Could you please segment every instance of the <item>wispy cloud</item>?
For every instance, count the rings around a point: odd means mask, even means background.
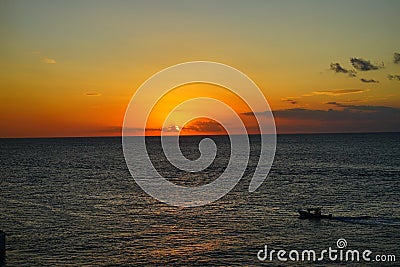
[[[352,58],[351,57],[350,61],[354,68],[360,71],[365,71],[376,70],[380,68],[382,68],[382,66],[378,66],[373,64],[368,60],[367,60],[360,58],[354,58],[356,57]]]
[[[378,80],[370,79],[361,78],[360,81],[366,83],[379,83],[379,81]]]
[[[51,58],[45,57],[43,57],[42,59],[42,63],[43,62],[47,64],[55,64],[56,62],[56,60]]]
[[[294,105],[299,103],[298,102],[298,101],[294,99],[300,98],[298,97],[290,97],[288,98],[282,98],[281,100],[285,102],[287,102]]]
[[[336,90],[330,90],[318,91],[314,91],[313,94],[322,95],[336,96],[349,94],[353,94],[362,93],[370,90],[366,89],[338,89]]]
[[[395,64],[400,64],[400,53],[394,52],[394,56],[393,61]]]
[[[340,102],[327,102],[327,104],[336,106],[337,107],[344,108],[344,110],[356,111],[367,112],[381,113],[384,112],[391,112],[393,116],[395,114],[396,114],[400,115],[400,109],[398,108],[391,107],[385,106],[381,106],[361,105],[352,105],[344,104]]]
[[[341,100],[340,103],[353,103],[362,102],[365,100],[358,99],[354,99],[352,100]],[[339,102],[334,101],[330,101],[328,102],[323,103],[326,104],[335,104]]]
[[[40,58],[41,62],[48,64],[55,64],[57,63],[55,59],[53,58],[48,57],[43,55],[41,51],[39,51],[35,50],[37,51],[32,51],[31,54],[34,55],[38,56]]]
[[[390,75],[389,73],[388,78],[390,80],[395,80],[400,81],[400,75]]]
[[[347,74],[351,77],[356,77],[356,72],[354,70],[350,70],[346,69],[343,67],[338,63],[331,63],[330,65],[330,69],[336,73],[342,73]]]
[[[253,116],[253,117],[257,115],[268,115],[270,111],[260,111],[256,112],[246,112],[240,113],[241,115],[248,116]]]
[[[88,92],[84,94],[87,96],[101,96],[101,94],[96,92]]]

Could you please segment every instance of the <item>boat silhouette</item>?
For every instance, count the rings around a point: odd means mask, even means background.
[[[317,207],[318,208],[308,208],[305,210],[298,210],[300,217],[300,219],[318,219],[316,220],[323,219],[331,219],[333,218],[332,214],[322,214],[321,212],[321,208]]]

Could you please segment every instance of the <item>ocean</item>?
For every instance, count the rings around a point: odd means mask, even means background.
[[[262,185],[253,193],[247,192],[251,175],[257,165],[258,137],[251,136],[252,153],[244,176],[233,190],[217,201],[205,206],[191,208],[175,207],[159,202],[148,195],[139,187],[129,173],[122,151],[121,138],[51,138],[29,139],[0,139],[0,229],[7,233],[6,258],[0,266],[247,266],[309,265],[310,261],[281,261],[277,258],[261,260],[256,255],[267,246],[268,250],[322,250],[330,247],[338,249],[337,241],[345,238],[347,250],[372,251],[370,263],[360,260],[359,264],[382,265],[373,255],[396,256],[396,262],[385,262],[387,266],[398,266],[400,259],[400,133],[373,133],[369,134],[298,134],[278,136],[276,156],[270,173]],[[147,147],[151,158],[159,173],[178,185],[193,186],[209,183],[224,171],[230,155],[229,138],[222,136],[214,136],[218,151],[215,161],[206,169],[198,173],[185,173],[175,168],[165,160],[158,137],[147,138]],[[333,213],[333,220],[319,220],[299,219],[297,209],[322,206],[324,213]],[[198,144],[200,137],[182,137],[181,142],[183,154],[192,159],[199,157]],[[327,259],[327,257],[316,263],[320,266],[333,266],[356,263]]]

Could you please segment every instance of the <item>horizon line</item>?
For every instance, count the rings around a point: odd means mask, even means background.
[[[38,136],[28,137],[30,136],[24,137],[0,137],[0,139],[50,139],[83,138],[122,138],[122,135],[110,135],[108,136],[94,135],[92,136]],[[288,133],[276,133],[276,135],[317,135],[340,134],[375,134],[396,133],[400,133],[400,131],[382,131],[368,132],[362,131],[364,132],[360,132],[354,131],[356,132],[310,132]],[[195,135],[181,135],[181,137],[189,137],[210,136],[230,136],[226,134],[197,134]],[[161,137],[161,135],[145,135],[147,136],[139,135],[130,135],[126,137]],[[259,134],[248,134],[248,136],[261,135]],[[241,134],[236,134],[232,136],[237,136]],[[271,135],[269,134],[262,134],[265,135]],[[169,135],[164,137],[170,137]]]

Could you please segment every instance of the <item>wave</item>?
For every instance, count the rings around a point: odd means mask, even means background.
[[[386,218],[380,217],[362,216],[350,217],[346,217],[336,216],[338,217],[333,217],[332,220],[335,220],[343,222],[356,224],[371,225],[379,225],[396,226],[400,227],[400,219],[396,218]]]

